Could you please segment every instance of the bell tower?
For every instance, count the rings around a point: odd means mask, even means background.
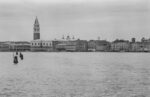
[[[33,29],[34,31],[33,39],[35,40],[40,39],[40,27],[37,17],[36,17]]]

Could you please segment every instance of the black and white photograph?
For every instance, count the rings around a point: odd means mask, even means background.
[[[150,0],[0,0],[0,97],[150,97]]]

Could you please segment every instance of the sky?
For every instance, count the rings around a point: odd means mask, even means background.
[[[150,38],[150,0],[0,0],[0,41],[29,41],[33,40],[33,24],[37,15],[40,25],[40,29],[41,39],[46,40],[61,39],[64,34],[65,38],[68,35],[73,36],[77,39],[82,39],[87,40],[96,39],[99,37],[103,40],[105,39],[109,41],[112,41],[116,39],[120,39],[131,40],[132,36],[139,40],[143,37]]]

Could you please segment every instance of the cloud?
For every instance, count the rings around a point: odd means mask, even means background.
[[[150,24],[150,13],[149,2],[148,4],[146,0],[141,1],[141,0],[105,0],[96,1],[98,0],[91,1],[87,0],[80,0],[82,1],[76,0],[78,1],[74,0],[68,1],[70,2],[75,2],[73,3],[67,3],[69,2],[66,0],[62,0],[60,3],[60,0],[51,0],[47,1],[43,0],[37,1],[39,0],[30,0],[32,1],[26,0],[11,0],[15,2],[10,3],[12,2],[7,3],[7,0],[2,3],[0,0],[0,35],[1,33],[0,39],[3,40],[11,39],[14,40],[32,40],[33,30],[33,25],[35,18],[37,15],[40,23],[41,31],[41,36],[45,39],[52,39],[60,37],[64,34],[66,34],[71,33],[71,34],[84,39],[89,39],[94,38],[96,39],[98,35],[102,38],[104,37],[111,40],[118,37],[130,38],[131,36],[136,37],[141,37],[140,33],[141,34],[147,36],[147,32],[149,32],[150,30],[149,26]],[[7,39],[4,37],[8,37]],[[45,2],[50,2],[48,3]],[[138,32],[143,32],[141,33]]]
[[[147,2],[149,0],[0,0],[0,3],[26,3],[24,2],[28,3],[26,2],[31,3],[41,3],[39,4],[44,3],[89,3],[93,2],[100,3],[106,3],[111,2],[109,3],[116,2],[114,3],[120,2],[124,3],[128,2],[132,3],[131,2],[135,3],[136,2],[144,2],[142,1],[146,2],[145,1]]]

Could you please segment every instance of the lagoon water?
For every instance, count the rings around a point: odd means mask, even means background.
[[[39,53],[24,52],[24,61],[19,60],[19,64],[15,65],[13,63],[13,54],[9,52],[1,52],[0,55],[0,97],[150,97],[150,53],[113,53],[87,52],[83,52],[77,53],[73,52],[47,53],[37,52]]]

